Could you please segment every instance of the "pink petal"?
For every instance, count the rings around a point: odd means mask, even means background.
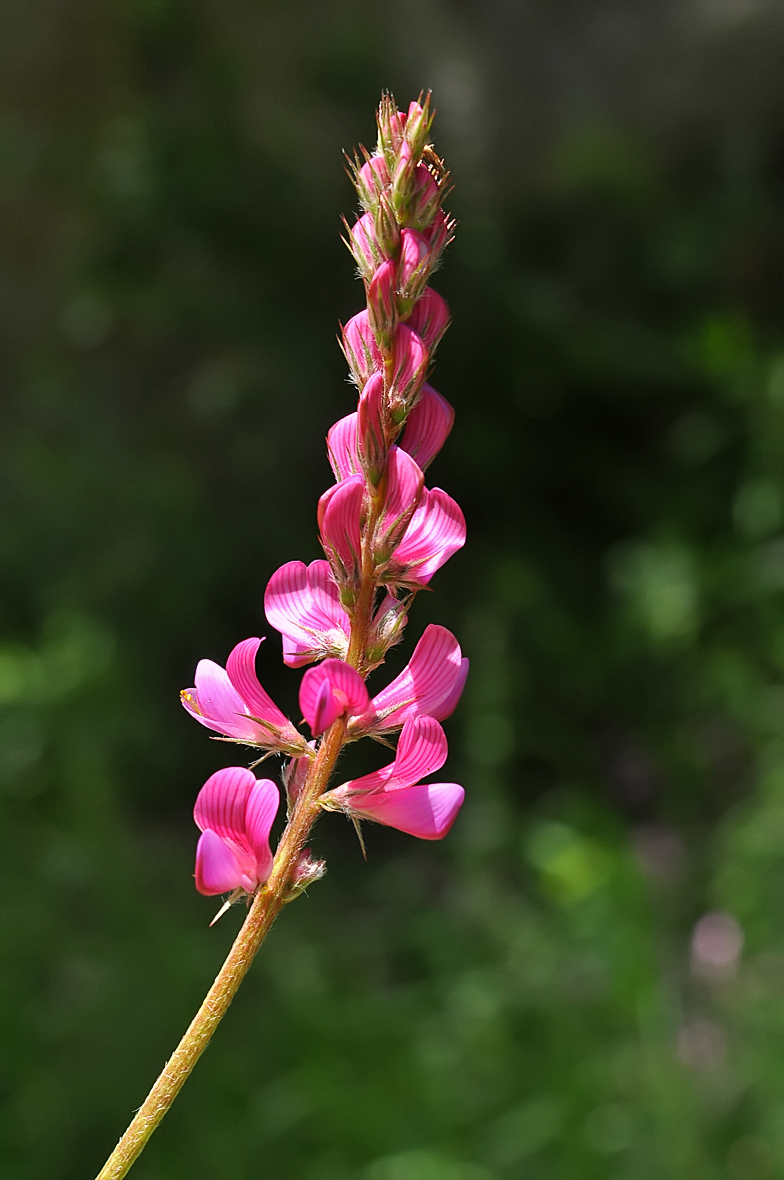
[[[455,501],[439,488],[425,491],[400,544],[397,548],[386,576],[389,581],[401,580],[418,585],[427,585],[434,573],[465,543],[466,529],[463,513]]]
[[[365,468],[370,474],[374,484],[379,481],[385,466],[388,450],[384,426],[384,398],[383,377],[381,373],[374,373],[360,395],[357,413],[357,447]]]
[[[400,233],[400,244],[398,268],[398,281],[400,289],[405,293],[421,284],[428,269],[429,257],[429,243],[423,235],[410,228],[403,228]]]
[[[423,778],[441,768],[447,759],[448,745],[443,729],[435,719],[429,716],[420,716],[407,721],[401,733],[396,754],[393,773],[387,785],[388,790],[413,785]]]
[[[464,789],[457,784],[449,783],[421,784],[397,790],[375,792],[371,794],[351,798],[346,794],[346,812],[358,818],[366,818],[423,839],[434,840],[443,838],[449,831],[464,800]],[[331,794],[337,798],[341,788]]]
[[[255,657],[261,642],[260,638],[250,638],[235,646],[229,656],[227,662],[227,673],[232,684],[246,704],[252,716],[267,722],[280,731],[292,729],[291,723],[277,707],[258,681],[255,670]]]
[[[198,794],[194,809],[194,818],[197,825],[202,831],[209,829],[217,834],[250,851],[245,835],[245,816],[248,799],[256,783],[256,778],[249,769],[238,767],[231,767],[217,771],[205,783]]]
[[[369,701],[367,690],[363,680],[354,668],[340,660],[329,659],[305,673],[301,682],[299,700],[302,713],[316,736],[329,726],[336,718],[344,713],[351,715],[367,709]]]
[[[406,324],[398,324],[395,335],[393,361],[393,371],[390,386],[390,398],[398,397],[404,400],[412,398],[423,380],[429,359],[429,354],[420,337]]]
[[[195,874],[196,888],[202,894],[210,896],[228,892],[238,888],[246,888],[249,892],[255,885],[240,866],[234,852],[212,830],[206,829],[197,843]]]
[[[469,659],[464,657],[460,663],[460,671],[456,678],[451,692],[438,706],[431,711],[430,715],[441,721],[451,716],[460,700],[469,669]]]
[[[330,428],[327,438],[328,457],[337,481],[341,481],[361,471],[359,460],[357,444],[357,413],[355,412],[346,416]]]
[[[420,468],[424,471],[442,447],[452,428],[455,414],[454,410],[447,400],[428,384],[425,384],[416,403],[407,416],[405,430],[401,444],[402,449],[413,457]]]
[[[339,593],[326,560],[318,560],[307,566],[297,560],[283,565],[270,579],[265,594],[265,611],[269,623],[282,633],[284,660],[288,665],[296,667],[328,654],[344,655],[350,628],[348,617],[339,600]]]
[[[227,672],[213,661],[203,660],[196,666],[196,687],[181,692],[181,700],[184,707],[199,723],[212,730],[230,737],[256,744],[264,737],[262,729],[248,717],[246,705],[231,684]]]
[[[449,321],[449,313],[447,305],[443,298],[432,288],[426,287],[408,319],[407,323],[422,340],[428,351],[432,353],[448,325]]]
[[[364,478],[360,475],[353,475],[331,488],[320,498],[318,515],[323,545],[328,552],[332,552],[341,564],[347,575],[358,570],[361,538],[360,533],[360,523],[364,493]]]
[[[368,711],[351,723],[352,736],[371,732],[382,733],[398,728],[411,718],[424,713],[442,719],[450,715],[457,703],[467,672],[462,666],[460,646],[452,633],[440,625],[430,624],[418,642],[408,664],[396,678],[372,699]]]
[[[360,389],[364,387],[373,372],[382,368],[383,360],[370,325],[367,311],[365,310],[352,317],[343,330],[343,348],[350,367]]]
[[[374,547],[377,559],[381,562],[388,560],[412,517],[422,495],[424,484],[424,475],[416,463],[406,451],[393,444],[388,453],[386,497],[381,517],[378,524]]]
[[[280,793],[275,783],[267,778],[255,782],[247,802],[245,817],[245,830],[247,842],[254,854],[256,862],[256,876],[259,883],[267,880],[272,869],[273,859],[269,841],[270,831],[280,803]]]

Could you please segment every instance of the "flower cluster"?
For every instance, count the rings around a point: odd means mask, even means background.
[[[313,738],[309,741],[278,708],[257,680],[255,659],[261,639],[244,639],[229,655],[225,669],[206,659],[197,664],[194,687],[182,692],[183,706],[203,725],[230,740],[285,756],[284,778],[291,817],[307,794],[323,740],[338,725],[340,744],[368,736],[388,744],[399,733],[394,759],[385,767],[326,791],[316,783],[318,807],[385,824],[424,839],[441,839],[450,828],[463,800],[463,788],[453,783],[422,783],[447,760],[447,742],[440,724],[457,706],[469,666],[455,637],[442,626],[428,625],[403,672],[371,698],[365,680],[402,636],[414,596],[465,542],[465,522],[459,506],[444,490],[425,487],[425,472],[451,431],[454,414],[448,402],[426,382],[432,358],[449,318],[445,302],[428,284],[454,228],[441,206],[449,177],[429,142],[432,117],[428,99],[412,102],[405,114],[385,95],[378,111],[378,140],[375,152],[356,157],[351,168],[362,211],[345,236],[364,284],[367,306],[342,328],[342,347],[358,392],[358,407],[330,429],[326,447],[335,482],[319,499],[317,519],[325,560],[286,563],[271,577],[264,596],[267,622],[282,635],[283,660],[291,669],[311,665],[300,679],[299,706]],[[237,766],[214,773],[198,795],[194,816],[202,833],[197,849],[196,884],[201,893],[254,892],[274,869],[268,836],[281,798],[275,784]],[[288,884],[295,891],[316,876],[303,868]]]

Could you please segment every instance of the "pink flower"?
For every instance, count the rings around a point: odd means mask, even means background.
[[[371,209],[375,207],[381,195],[388,186],[391,179],[385,158],[380,155],[372,155],[356,173],[356,187],[362,204],[365,209]]]
[[[237,645],[230,654],[225,670],[211,660],[201,660],[197,666],[194,688],[183,690],[181,700],[187,711],[204,726],[237,741],[269,749],[301,754],[305,744],[302,736],[274,703],[259,683],[255,671],[255,657],[261,642],[260,638],[250,638]]]
[[[436,571],[465,543],[466,533],[465,519],[459,505],[441,489],[435,488],[424,492],[401,541],[392,556],[383,577],[388,583],[416,587],[426,586]]]
[[[405,430],[400,446],[414,458],[420,468],[424,471],[442,447],[452,428],[455,415],[454,409],[447,400],[428,384],[425,384],[417,401],[407,416]]]
[[[348,732],[351,739],[367,735],[377,735],[392,732],[419,715],[428,715],[440,721],[450,716],[456,707],[463,689],[468,671],[469,660],[463,657],[457,640],[449,630],[439,625],[429,624],[419,641],[408,664],[397,677],[371,700],[365,712],[350,721]]]
[[[360,454],[363,469],[371,485],[377,487],[383,475],[386,466],[388,451],[383,412],[384,402],[383,377],[381,373],[375,373],[367,383],[360,396],[357,413],[357,448]]]
[[[430,268],[431,259],[428,241],[423,235],[410,228],[403,228],[400,234],[400,254],[397,272],[400,291],[404,299],[415,300],[424,287]]]
[[[251,771],[237,766],[218,771],[210,777],[199,792],[194,809],[194,818],[202,833],[197,846],[195,878],[198,891],[206,895],[214,895],[238,889],[251,893],[269,877],[273,863],[269,840],[270,830],[279,806],[280,795],[275,783],[267,779],[257,780]]]
[[[301,682],[299,698],[301,710],[316,738],[340,716],[360,713],[368,708],[369,696],[363,680],[354,668],[338,659],[328,659],[306,672]]]
[[[335,485],[321,496],[318,507],[318,520],[322,543],[339,586],[354,589],[359,585],[361,561],[361,523],[364,494],[364,477],[360,474],[356,474]]]
[[[339,482],[361,472],[357,436],[358,416],[356,411],[341,419],[330,428],[327,437],[328,456],[335,478]],[[380,374],[376,374],[372,381],[377,377],[384,381]]]
[[[367,300],[369,320],[378,344],[385,348],[389,347],[394,333],[397,309],[396,292],[396,265],[391,259],[387,259],[376,270],[367,287]]]
[[[347,243],[363,277],[368,282],[384,259],[376,234],[373,214],[365,213],[350,230]]]
[[[454,783],[421,784],[418,780],[442,767],[447,758],[447,743],[441,726],[431,717],[421,716],[407,721],[401,734],[394,762],[384,768],[343,784],[321,797],[320,805],[328,810],[340,810],[352,818],[373,820],[420,838],[433,840],[443,838],[451,827],[464,798],[464,788]]]
[[[445,300],[432,288],[426,287],[413,309],[407,321],[408,325],[419,335],[431,355],[449,324],[449,311]]]
[[[393,368],[389,394],[391,409],[400,404],[409,405],[416,396],[424,379],[429,359],[428,352],[421,339],[408,324],[398,324],[395,334],[393,356]]]
[[[348,615],[340,603],[338,588],[332,576],[328,562],[324,559],[315,561],[308,566],[299,561],[289,562],[276,571],[268,583],[264,600],[267,621],[283,635],[283,661],[290,667],[298,667],[328,656],[344,658],[347,652],[350,627]]]
[[[388,561],[406,530],[423,493],[424,476],[420,468],[407,452],[393,444],[388,452],[386,492],[374,539],[374,556],[377,563],[382,564]]]
[[[343,329],[343,350],[355,381],[360,389],[364,387],[374,371],[382,369],[382,358],[369,319],[367,310],[363,310],[349,320]]]

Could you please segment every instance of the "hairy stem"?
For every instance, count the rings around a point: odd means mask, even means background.
[[[194,1019],[120,1141],[96,1180],[117,1180],[126,1175],[173,1102],[227,1010],[264,939],[285,902],[293,870],[319,812],[318,799],[325,789],[345,739],[345,721],[339,718],[325,734],[277,849],[271,875],[265,886],[256,894],[244,923],[227,958]]]

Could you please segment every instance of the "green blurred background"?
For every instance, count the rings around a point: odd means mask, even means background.
[[[436,143],[453,171],[459,235],[436,282],[454,313],[432,380],[458,409],[455,431],[430,476],[464,505],[470,541],[420,597],[396,670],[430,619],[454,629],[474,668],[450,735],[449,776],[467,786],[466,807],[443,846],[370,827],[366,866],[348,824],[326,816],[313,843],[330,873],[281,918],[209,1051],[135,1170],[138,1180],[275,1177],[293,1180],[767,1180],[784,1174],[784,132],[784,9],[772,0],[403,0],[398,4],[256,0],[36,0],[4,7],[0,64],[0,281],[2,394],[0,552],[0,1180],[75,1180],[96,1172],[201,1000],[241,921],[239,908],[208,929],[216,905],[193,890],[193,797],[206,776],[230,758],[181,711],[176,696],[203,655],[222,662],[236,640],[263,632],[262,589],[282,561],[318,557],[314,503],[330,481],[322,440],[330,424],[353,407],[335,331],[362,303],[338,222],[354,205],[340,151],[373,139],[373,109],[384,86],[404,102],[430,86],[438,109]],[[274,633],[259,659],[265,685],[294,714],[299,676],[283,668]]]

